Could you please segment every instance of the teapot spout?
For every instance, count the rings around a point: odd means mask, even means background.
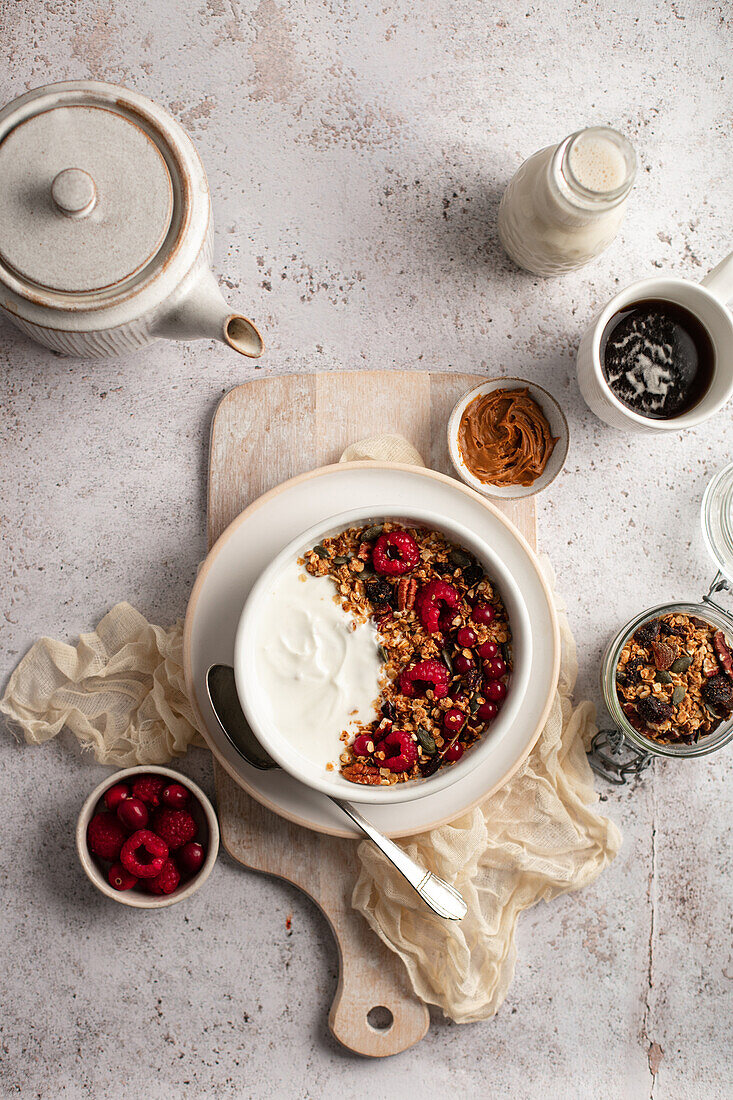
[[[178,340],[203,339],[217,339],[245,357],[258,358],[264,350],[264,343],[256,326],[242,314],[232,312],[224,297],[210,269],[202,269],[190,286],[168,306],[153,327],[155,335],[164,338]]]

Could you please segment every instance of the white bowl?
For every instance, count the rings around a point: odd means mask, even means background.
[[[81,864],[90,881],[105,895],[127,906],[145,909],[158,909],[167,907],[189,897],[199,889],[210,875],[217,858],[220,837],[217,816],[209,799],[197,784],[179,772],[157,765],[144,765],[121,770],[108,777],[93,790],[86,800],[79,814],[76,830],[76,845]],[[104,794],[110,787],[142,774],[155,774],[185,786],[199,803],[200,813],[195,806],[190,809],[194,818],[199,818],[199,829],[203,823],[208,833],[206,857],[201,869],[183,885],[170,894],[160,896],[149,894],[135,887],[125,891],[114,890],[89,849],[87,842],[87,831],[90,820],[99,807]]]
[[[455,470],[464,482],[487,497],[506,499],[517,499],[533,495],[543,490],[553,481],[564,465],[569,447],[569,430],[566,418],[559,403],[543,388],[527,380],[514,377],[500,377],[480,384],[469,391],[457,402],[449,419],[447,431],[449,453]],[[458,443],[458,432],[461,419],[468,404],[476,398],[499,389],[515,390],[527,388],[529,395],[540,407],[548,420],[552,434],[557,440],[550,457],[541,475],[529,486],[498,486],[479,480],[468,468],[463,460]]]
[[[407,802],[444,789],[472,771],[506,732],[518,716],[528,686],[532,654],[531,624],[523,597],[511,575],[491,548],[466,528],[447,517],[416,508],[399,515],[365,514],[363,510],[354,510],[329,517],[297,537],[280,552],[258,578],[248,596],[237,629],[234,656],[235,681],[242,708],[258,740],[283,769],[304,784],[330,796],[362,803],[388,803]],[[513,669],[506,700],[494,722],[477,743],[469,749],[459,761],[427,777],[389,786],[363,786],[349,782],[336,771],[331,771],[307,758],[280,731],[270,717],[267,701],[256,672],[256,642],[259,632],[261,607],[281,571],[326,537],[337,534],[354,524],[382,522],[386,519],[441,531],[455,544],[465,548],[475,556],[497,588],[507,610],[512,636]]]

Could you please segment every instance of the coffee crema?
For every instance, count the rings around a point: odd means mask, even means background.
[[[614,396],[626,407],[643,416],[654,419],[673,419],[693,409],[704,396],[712,381],[714,366],[714,349],[707,330],[695,315],[680,305],[663,300],[647,299],[627,305],[610,319],[601,338],[600,353],[603,375]]]

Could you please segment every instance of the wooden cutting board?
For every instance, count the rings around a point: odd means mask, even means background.
[[[403,435],[419,450],[429,467],[452,474],[446,439],[446,424],[453,405],[466,390],[484,380],[483,376],[416,372],[369,372],[333,372],[255,380],[232,390],[221,400],[212,423],[208,491],[208,541],[210,549],[227,525],[255,499],[288,478],[338,460],[349,442],[385,432]],[[252,799],[214,762],[222,842],[230,855],[247,867],[284,878],[301,888],[318,904],[331,925],[339,954],[339,983],[329,1016],[330,1030],[343,1045],[364,1056],[382,1057],[403,1051],[423,1038],[429,1028],[429,1009],[411,992],[402,961],[386,948],[351,905],[351,894],[357,875],[356,842],[310,832],[279,817]],[[534,497],[518,502],[496,502],[535,548],[536,526]]]

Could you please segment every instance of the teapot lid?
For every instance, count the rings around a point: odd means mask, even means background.
[[[164,111],[135,93],[94,82],[68,82],[25,95],[0,113],[0,267],[21,297],[40,302],[63,296],[104,298],[135,287],[164,264],[187,220],[186,208],[190,198],[190,176],[182,168],[166,127],[173,122]],[[140,103],[151,106],[149,112],[140,111]]]

